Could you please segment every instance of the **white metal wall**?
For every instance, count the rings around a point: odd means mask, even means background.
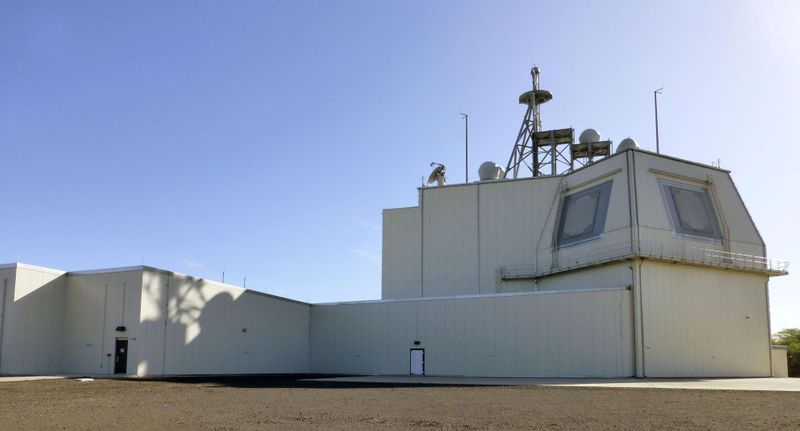
[[[64,285],[63,272],[44,268],[20,264],[16,264],[13,270],[6,269],[1,277],[0,284],[7,280],[4,296],[2,318],[2,346],[0,350],[0,374],[49,374],[63,372],[63,363],[60,352],[60,340],[63,312],[62,306]]]
[[[136,368],[138,375],[286,373],[308,373],[310,305],[205,280],[153,270],[146,270],[143,277],[141,308],[141,332],[146,339],[146,345],[137,345],[142,350]]]
[[[480,214],[477,215],[480,227],[480,259],[472,265],[480,268],[480,293],[491,293],[505,291],[498,281],[496,272],[500,266],[519,265],[529,265],[535,262],[535,249],[550,214],[556,212],[550,209],[561,181],[557,178],[538,178],[533,180],[483,183],[474,187],[480,202]],[[436,229],[437,225],[429,228]]]
[[[8,265],[0,265],[0,374],[3,374],[3,354],[6,316],[7,303],[13,300],[14,285],[16,280],[16,264],[10,264]]]
[[[788,365],[787,346],[772,346],[772,373],[773,377],[784,378],[789,377],[788,372]]]
[[[636,175],[636,196],[638,207],[639,234],[644,247],[650,244],[659,244],[670,250],[678,248],[703,248],[728,251],[745,254],[761,256],[765,255],[764,244],[740,196],[737,191],[729,173],[721,170],[663,157],[645,152],[637,151],[632,152]],[[722,234],[727,235],[726,244],[718,245],[708,241],[698,240],[688,240],[674,237],[671,226],[658,183],[659,179],[680,183],[709,188],[717,197],[718,212],[729,229]],[[704,183],[710,179],[712,184]]]
[[[383,238],[382,267],[382,299],[396,299],[417,297],[421,296],[421,223],[419,206],[410,208],[390,209],[383,211],[383,225],[382,234]]]
[[[420,190],[420,207],[386,210],[384,216],[383,299],[481,294],[525,290],[533,285],[529,282],[504,282],[498,278],[498,270],[510,266],[529,266],[531,273],[557,266],[571,266],[597,258],[595,251],[622,244],[630,249],[630,210],[628,197],[626,157],[618,156],[564,177],[544,177],[522,180],[477,183]],[[609,180],[613,182],[605,231],[601,239],[561,249],[554,257],[553,232],[557,222],[559,204],[563,196]],[[422,260],[422,280],[419,279],[419,260]]]
[[[64,321],[61,345],[65,372],[87,374],[114,374],[115,345],[117,337],[128,339],[128,366],[129,374],[135,374],[135,364],[143,359],[139,346],[147,343],[148,338],[141,331],[139,324],[139,313],[143,270],[139,268],[109,272],[71,273],[67,275],[64,302]],[[124,326],[127,331],[115,331],[119,326]]]
[[[410,348],[425,348],[426,375],[496,376],[575,376],[618,377],[634,375],[631,292],[626,289],[589,292],[546,292],[444,299],[424,299],[311,306],[311,371],[321,373],[385,374],[409,374]]]
[[[677,258],[702,256],[705,248],[761,256],[765,253],[763,243],[728,173],[723,170],[639,151],[629,151],[611,157],[562,177],[544,177],[521,180],[477,183],[420,189],[420,207],[386,211],[384,222],[383,299],[477,294],[525,290],[534,286],[532,282],[502,282],[496,274],[504,267],[529,266],[532,273],[578,267],[611,257],[629,254],[639,246],[644,253],[670,255]],[[722,243],[674,237],[658,182],[659,178],[711,188],[726,232],[726,242]],[[553,245],[560,204],[565,196],[607,181],[613,181],[605,228],[601,238],[557,249]],[[422,281],[418,286],[417,259],[422,259]],[[417,226],[418,214],[415,209],[421,213],[421,226]]]
[[[422,215],[422,266],[423,270],[421,291],[423,296],[430,297],[452,295],[479,294],[478,273],[478,228],[477,193],[474,185],[463,187],[435,188],[423,190],[421,201]]]
[[[633,283],[633,275],[630,263],[627,261],[596,266],[576,271],[561,273],[539,279],[537,285],[537,289],[542,291],[572,289],[580,287],[583,288],[601,288],[624,287],[631,287]]]
[[[645,261],[641,267],[641,293],[645,377],[770,377],[770,340],[767,303],[766,276],[719,269]]]
[[[536,270],[541,271],[550,268],[569,268],[596,261],[612,254],[623,255],[630,250],[631,222],[626,159],[621,154],[604,160],[600,163],[593,164],[564,177],[559,194],[555,200],[552,210],[541,229],[541,239],[537,241],[537,249]],[[564,197],[603,183],[612,180],[612,186],[604,230],[600,238],[556,249],[554,243],[560,205]]]

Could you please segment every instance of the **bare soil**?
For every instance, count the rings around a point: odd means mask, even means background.
[[[159,381],[127,380],[97,380],[90,382],[71,380],[50,380],[0,383],[0,430],[38,429],[177,429],[249,430],[262,429],[467,429],[611,429],[615,430],[678,429],[728,430],[745,429],[800,429],[800,393],[613,388],[544,387],[528,386],[493,387],[318,383],[278,377],[230,377]]]

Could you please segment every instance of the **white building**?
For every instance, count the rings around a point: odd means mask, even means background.
[[[114,374],[115,363],[125,363],[120,373],[141,376],[188,374],[302,373],[409,374],[413,349],[424,349],[424,372],[429,375],[497,376],[689,377],[694,376],[772,376],[767,282],[769,277],[787,272],[765,258],[765,246],[727,171],[631,148],[566,175],[421,188],[419,207],[384,210],[383,300],[333,304],[308,304],[148,267],[76,272],[64,272],[21,264],[0,265],[0,374]]]
[[[328,304],[309,304],[144,266],[94,271],[65,272],[21,264],[0,265],[0,374],[122,374],[140,376],[270,373],[404,374],[479,376],[702,377],[721,376],[764,377],[773,375],[767,284],[770,276],[786,274],[786,265],[766,259],[766,248],[727,170],[640,150],[626,144],[617,153],[562,174],[421,188],[417,207],[384,210],[382,300]]]

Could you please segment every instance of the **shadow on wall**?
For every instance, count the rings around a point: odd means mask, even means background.
[[[308,330],[310,314],[309,305],[199,279],[151,270],[68,274],[21,268],[0,273],[0,373],[17,375],[54,374],[114,374],[118,348],[125,348],[124,373],[130,375],[295,373],[308,372]],[[117,345],[117,340],[127,341],[127,347]]]
[[[243,374],[307,372],[308,352],[308,325],[310,310],[308,305],[279,299],[256,292],[238,289],[201,279],[158,274],[143,283],[142,290],[142,313],[137,345],[130,350],[136,357],[127,372],[143,376],[185,374]]]
[[[128,365],[128,373],[141,375],[198,374],[211,370],[219,362],[230,355],[231,342],[230,312],[233,308],[234,296],[224,291],[211,295],[203,288],[207,282],[202,279],[187,279],[185,283],[173,278],[169,279],[168,289],[162,278],[153,282],[143,284],[142,313],[140,326],[136,334],[130,332],[136,343],[131,345],[131,353],[135,362]],[[215,346],[216,341],[222,343]]]

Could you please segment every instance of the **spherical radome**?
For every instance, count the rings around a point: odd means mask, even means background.
[[[481,181],[497,180],[503,177],[504,173],[504,169],[496,163],[488,161],[481,164],[478,170],[479,177]]]
[[[617,153],[623,152],[630,149],[638,149],[639,147],[637,143],[633,138],[629,137],[622,140],[616,150],[616,154]]]
[[[590,128],[585,130],[580,134],[579,139],[579,143],[599,142],[601,140],[601,136],[599,132],[594,129]]]

